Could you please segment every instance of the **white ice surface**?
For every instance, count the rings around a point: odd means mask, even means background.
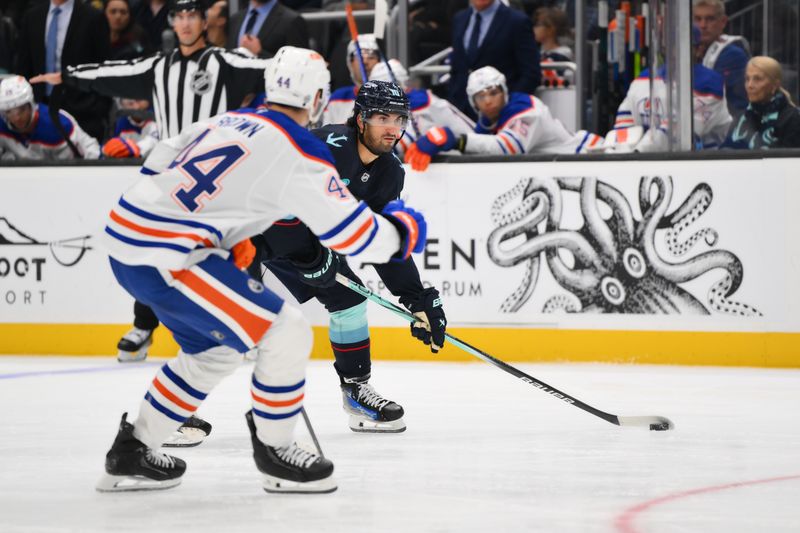
[[[555,399],[487,364],[374,363],[372,382],[381,393],[405,406],[408,431],[392,435],[356,434],[348,429],[335,374],[329,362],[313,361],[309,368],[306,406],[326,454],[335,462],[339,491],[328,495],[270,495],[261,490],[243,414],[249,407],[249,363],[213,391],[198,412],[215,426],[209,439],[200,447],[170,452],[188,461],[188,470],[178,488],[147,493],[100,494],[93,490],[123,411],[134,413],[160,361],[123,365],[110,358],[48,358],[0,357],[0,532],[264,532],[268,533],[451,532],[703,532],[799,532],[800,520],[800,371],[783,370],[596,365],[516,365],[525,372],[598,408],[619,415],[664,415],[676,422],[675,432],[655,432],[634,428],[620,428]],[[310,442],[303,429],[300,440]]]

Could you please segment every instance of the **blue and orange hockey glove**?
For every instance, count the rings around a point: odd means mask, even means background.
[[[404,161],[409,164],[415,171],[423,171],[427,169],[432,157],[441,152],[453,149],[457,149],[462,150],[465,143],[465,136],[456,137],[450,128],[444,127],[436,127],[429,130],[423,135],[413,144],[406,150]]]
[[[137,143],[133,140],[120,137],[114,137],[110,139],[103,145],[102,152],[106,157],[113,158],[137,158],[141,156],[141,152]]]
[[[391,261],[398,262],[402,262],[409,258],[412,253],[418,253],[422,252],[425,246],[427,235],[427,224],[422,214],[415,210],[406,206],[402,200],[394,200],[386,205],[382,211],[382,215],[393,224],[400,234],[401,242],[400,250],[392,257]]]

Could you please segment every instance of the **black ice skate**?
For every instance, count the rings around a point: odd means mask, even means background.
[[[126,421],[127,413],[123,413],[118,433],[112,446],[106,456],[105,469],[106,473],[100,480],[96,486],[96,491],[105,492],[134,491],[166,489],[179,485],[186,468],[186,463],[181,459],[160,453],[149,448],[133,436],[134,426]]]
[[[340,378],[343,395],[343,408],[350,415],[349,426],[354,432],[393,433],[405,432],[406,426],[402,418],[404,413],[403,408],[396,403],[381,396],[368,382],[370,375],[355,378]]]
[[[123,336],[118,343],[118,362],[135,362],[144,360],[147,356],[149,347],[152,343],[153,330],[147,330],[134,327]]]
[[[245,415],[251,434],[251,438],[254,450],[253,455],[257,468],[263,475],[262,483],[265,491],[271,493],[329,493],[337,490],[337,485],[332,475],[334,468],[332,461],[300,448],[295,442],[286,447],[278,448],[271,447],[266,445],[258,439],[252,411],[248,411]]]
[[[210,423],[196,416],[192,415],[163,443],[163,447],[191,447],[199,445],[210,434],[212,427]]]

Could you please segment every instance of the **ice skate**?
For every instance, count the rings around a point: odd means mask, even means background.
[[[118,350],[118,362],[132,362],[143,361],[147,356],[149,347],[152,343],[153,330],[147,330],[134,327],[121,338],[117,346]]]
[[[199,445],[211,433],[212,425],[206,421],[196,416],[192,415],[171,435],[167,439],[163,444],[164,447],[193,447]]]
[[[251,433],[251,438],[254,450],[253,454],[258,470],[263,474],[262,483],[265,491],[271,493],[330,493],[337,489],[336,481],[332,476],[334,465],[330,460],[307,451],[293,443],[287,447],[278,448],[267,446],[258,439],[252,413],[248,411],[245,416]]]
[[[166,489],[179,485],[186,468],[186,463],[181,459],[160,453],[148,447],[133,436],[134,426],[126,421],[127,413],[123,413],[118,433],[112,446],[106,456],[105,469],[106,473],[99,481],[96,486],[96,491],[105,492],[137,491]]]
[[[349,424],[352,431],[359,432],[386,433],[397,433],[405,431],[406,426],[402,418],[404,413],[403,408],[396,403],[381,396],[368,382],[370,375],[355,378],[340,378],[343,395],[343,408],[350,415]]]

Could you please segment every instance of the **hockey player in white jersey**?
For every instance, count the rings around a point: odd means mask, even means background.
[[[438,97],[429,90],[413,88],[409,84],[409,75],[401,63],[395,59],[388,59],[388,66],[386,61],[375,64],[370,74],[370,80],[390,82],[394,81],[404,89],[409,99],[411,112],[411,123],[400,140],[395,149],[401,156],[417,139],[419,135],[437,126],[450,128],[456,136],[473,132],[476,124],[466,115],[448,101]]]
[[[115,124],[113,136],[103,145],[102,152],[105,157],[112,158],[130,158],[147,157],[159,140],[159,134],[157,125],[153,119],[146,116],[150,105],[149,101],[123,98],[118,98],[118,108],[127,111],[128,115],[120,117]]]
[[[352,39],[347,46],[347,64],[353,85],[348,85],[334,90],[322,116],[322,124],[344,124],[352,115],[355,99],[363,82],[355,43]],[[358,43],[361,50],[362,59],[368,78],[371,79],[371,70],[379,63],[380,54],[378,42],[374,34],[360,34],[358,38]]]
[[[177,486],[187,466],[183,460],[156,452],[160,444],[194,411],[219,381],[239,367],[244,351],[258,350],[251,382],[252,409],[246,413],[257,463],[267,492],[329,492],[336,489],[331,461],[296,446],[292,436],[302,408],[305,385],[305,369],[312,342],[311,328],[298,310],[239,269],[252,260],[250,238],[278,220],[293,214],[302,220],[326,247],[365,263],[380,263],[404,259],[424,248],[426,225],[422,216],[399,201],[390,202],[379,216],[363,202],[356,201],[340,179],[327,146],[304,128],[321,113],[327,99],[330,76],[322,56],[311,50],[283,46],[265,73],[268,102],[266,110],[230,112],[196,123],[179,135],[160,142],[145,162],[141,179],[125,192],[110,213],[103,238],[115,277],[131,295],[153,308],[159,319],[170,329],[181,348],[178,355],[159,370],[142,401],[137,419],[131,425],[124,414],[115,440],[106,457],[106,474],[97,485],[99,491],[149,490]],[[310,276],[329,264],[304,265]]]
[[[0,160],[65,160],[78,158],[89,159],[98,159],[100,152],[99,145],[96,139],[88,135],[71,115],[62,110],[58,111],[57,117],[53,117],[47,104],[35,104],[32,86],[21,75],[4,78],[0,85]]]
[[[613,130],[608,133],[605,140],[604,149],[608,152],[651,152],[668,150],[667,126],[663,98],[667,94],[662,70],[655,80],[654,99],[650,98],[649,70],[645,70],[631,84],[625,98],[618,108]],[[722,144],[732,121],[725,98],[724,89],[724,80],[720,74],[699,64],[694,64],[693,69],[693,107],[694,111],[693,130],[696,149],[716,149]]]
[[[449,127],[438,127],[430,129],[406,151],[405,162],[410,164],[414,170],[422,171],[426,170],[433,156],[444,151],[456,149],[463,153],[472,154],[514,155],[530,153],[583,153],[601,144],[603,138],[583,130],[575,134],[570,133],[561,122],[554,118],[545,104],[535,96],[522,93],[508,93],[505,76],[492,66],[486,66],[472,72],[468,78],[467,89],[468,98],[479,119],[474,132],[458,135]]]

